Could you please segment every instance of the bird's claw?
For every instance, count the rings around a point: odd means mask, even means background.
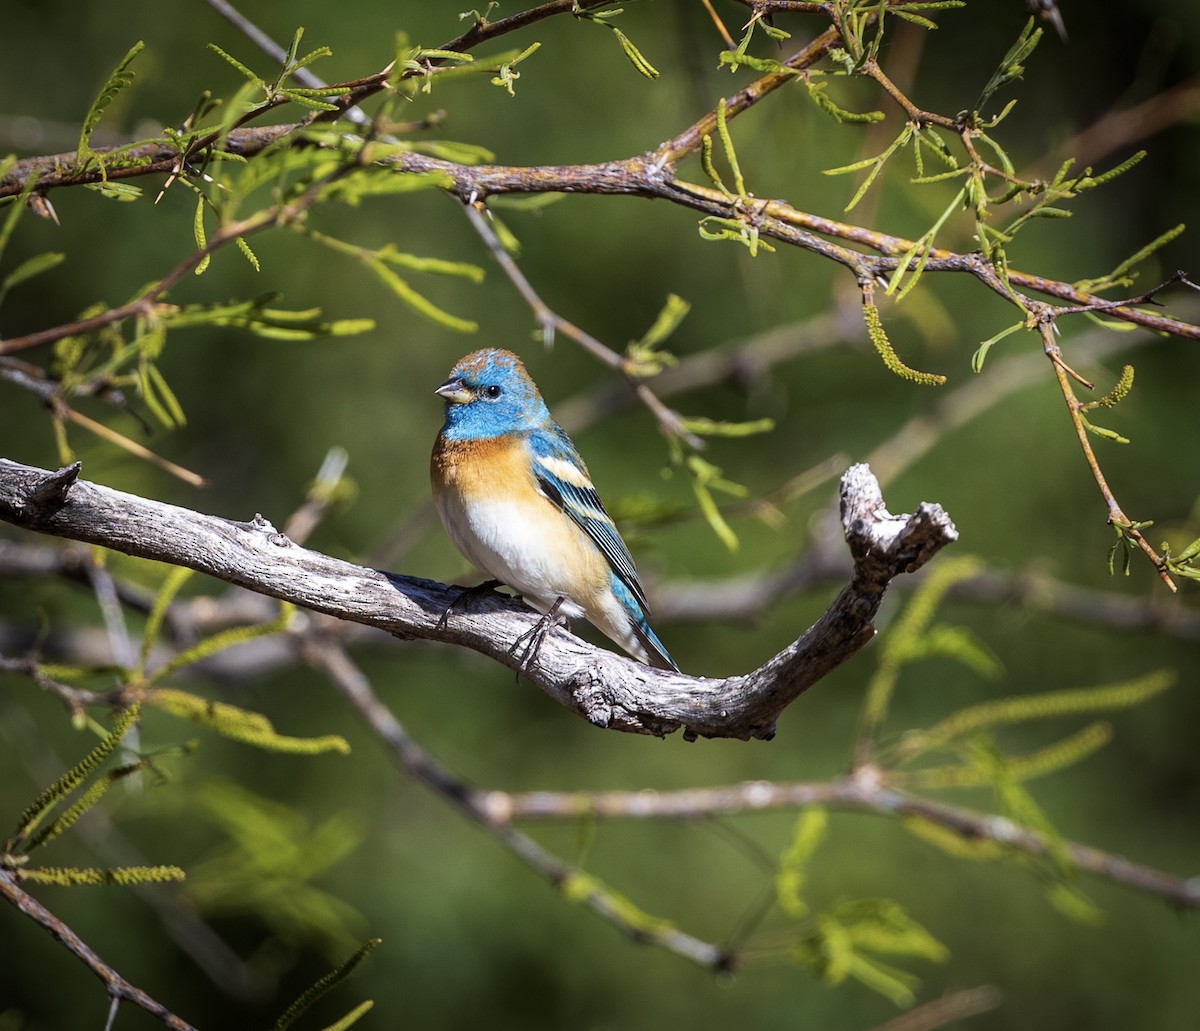
[[[556,626],[568,626],[567,619],[559,613],[565,599],[560,596],[547,612],[528,630],[519,636],[508,650],[508,656],[520,656],[516,669],[518,681],[522,673],[526,673],[536,659],[545,640],[551,629]]]
[[[491,579],[471,587],[463,588],[450,602],[443,611],[436,626],[439,631],[446,629],[450,615],[462,602],[470,597],[490,592],[502,585],[499,580]]]

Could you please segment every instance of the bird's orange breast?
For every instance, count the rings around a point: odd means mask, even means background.
[[[431,478],[435,497],[448,493],[456,494],[465,502],[500,497],[544,501],[537,489],[527,453],[520,437],[498,437],[473,440],[447,440],[439,436],[431,457]]]

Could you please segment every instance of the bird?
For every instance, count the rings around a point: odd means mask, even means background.
[[[435,392],[445,401],[445,421],[436,438],[431,457],[431,482],[436,507],[447,535],[464,557],[491,577],[512,589],[543,617],[536,630],[534,654],[552,623],[582,616],[636,659],[662,670],[679,669],[650,625],[649,606],[631,555],[600,500],[584,462],[566,432],[555,421],[519,356],[502,348],[484,348],[462,357]]]

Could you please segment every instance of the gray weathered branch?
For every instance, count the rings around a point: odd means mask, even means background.
[[[297,546],[259,515],[249,522],[237,522],[138,497],[79,479],[79,463],[53,472],[0,459],[0,519],[26,528],[200,571],[232,584],[332,616],[381,629],[399,638],[437,640],[470,648],[515,669],[520,663],[512,644],[540,618],[519,601],[498,594],[461,596],[459,589],[428,580],[361,567]],[[662,736],[681,729],[687,737],[771,738],[778,715],[802,693],[862,648],[875,633],[873,620],[891,579],[917,569],[958,535],[946,512],[936,504],[922,504],[912,517],[887,513],[877,482],[865,464],[849,468],[841,483],[841,517],[853,564],[850,580],[820,619],[793,643],[750,673],[717,680],[655,670],[586,642],[563,629],[552,629],[524,675],[561,704],[603,728]]]

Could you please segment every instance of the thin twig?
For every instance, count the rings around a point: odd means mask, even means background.
[[[1004,996],[1000,990],[989,984],[956,991],[918,1006],[876,1027],[872,1031],[930,1031],[955,1023],[960,1020],[991,1011],[1003,1004]]]
[[[132,1003],[158,1019],[173,1031],[196,1031],[193,1027],[143,991],[130,983],[109,965],[68,926],[22,888],[14,873],[0,866],[0,896],[49,933],[90,969],[102,982],[114,1005],[124,1001]]]
[[[746,111],[770,94],[795,80],[797,74],[813,66],[843,41],[837,28],[829,28],[805,47],[782,62],[786,71],[766,73],[724,100],[724,118],[729,121]],[[717,107],[713,109],[680,133],[661,143],[653,152],[651,167],[661,173],[669,171],[673,174],[674,166],[685,157],[700,150],[704,137],[713,135],[717,127]]]
[[[727,48],[731,50],[736,49],[737,45],[720,17],[712,5],[711,0],[702,0],[702,3],[722,38]]]
[[[687,429],[679,413],[667,407],[646,384],[630,374],[626,360],[618,353],[556,312],[543,302],[516,263],[504,248],[496,234],[476,204],[467,202],[463,207],[467,217],[499,265],[532,310],[548,347],[552,343],[555,334],[560,332],[579,343],[585,350],[622,375],[632,392],[654,415],[662,432],[669,437],[677,437],[698,451],[706,446],[704,440]]]
[[[1110,523],[1117,527],[1120,534],[1134,541],[1142,552],[1150,559],[1160,578],[1173,593],[1178,588],[1167,570],[1163,559],[1144,537],[1134,522],[1126,516],[1108,484],[1093,450],[1087,429],[1082,418],[1083,404],[1077,397],[1071,384],[1072,377],[1086,383],[1066,365],[1054,335],[1053,315],[1049,314],[1039,319],[1039,329],[1042,336],[1044,351],[1051,362],[1086,462],[1101,493],[1108,511]]]

